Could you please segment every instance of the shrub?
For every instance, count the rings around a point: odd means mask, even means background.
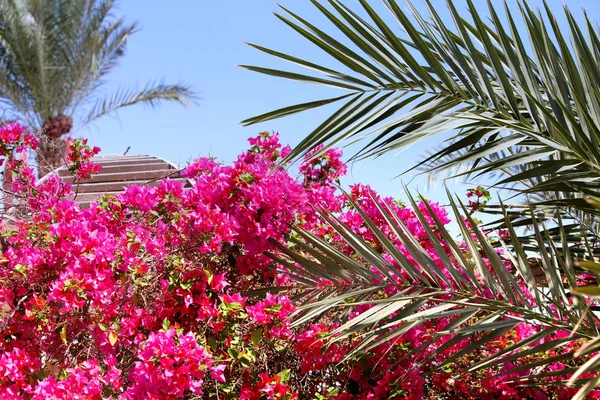
[[[294,284],[285,268],[295,268],[291,259],[279,266],[264,251],[278,253],[273,242],[290,243],[292,223],[334,243],[350,257],[354,253],[314,209],[328,209],[355,232],[363,235],[377,251],[386,256],[378,241],[365,226],[365,222],[334,184],[346,171],[339,150],[330,150],[314,160],[309,153],[296,179],[277,165],[290,150],[279,145],[278,136],[264,133],[250,140],[251,147],[229,166],[204,157],[189,164],[182,173],[194,183],[188,190],[180,181],[163,180],[158,187],[130,186],[121,194],[103,197],[84,211],[68,198],[73,189],[55,175],[36,183],[32,168],[13,154],[35,146],[35,139],[16,123],[0,129],[1,148],[14,172],[13,192],[25,200],[29,215],[6,231],[0,266],[0,397],[5,398],[123,398],[314,399],[457,398],[543,398],[568,396],[573,391],[559,387],[519,388],[506,383],[511,376],[493,377],[495,369],[470,375],[470,382],[455,376],[469,377],[465,369],[495,347],[503,347],[537,332],[525,323],[439,370],[443,358],[463,351],[473,341],[464,340],[447,346],[443,354],[428,359],[429,347],[423,347],[421,358],[405,358],[407,349],[425,345],[442,347],[452,336],[435,336],[453,321],[452,315],[439,324],[425,323],[383,342],[366,356],[347,359],[348,351],[362,343],[359,334],[335,342],[325,336],[345,321],[332,314],[292,327]],[[374,203],[374,198],[386,203],[420,241],[423,248],[433,253],[433,246],[414,212],[390,198],[382,199],[366,185],[352,185],[349,195],[392,240],[396,240]],[[71,143],[72,172],[82,178],[99,171],[91,159],[98,151],[83,142]],[[428,205],[443,223],[450,223],[445,209],[434,203]],[[392,286],[376,295],[382,299],[397,294],[399,288]],[[369,309],[373,305],[358,305],[346,318]],[[569,333],[558,331],[540,340],[551,341]],[[397,240],[398,249],[410,260],[410,255]],[[324,274],[322,285],[332,285]],[[547,356],[561,353],[551,348]],[[419,206],[427,214],[425,202]]]

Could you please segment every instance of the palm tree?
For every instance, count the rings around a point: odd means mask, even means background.
[[[159,82],[149,84],[141,90],[120,89],[108,97],[102,95],[101,90],[109,74],[116,66],[125,53],[127,38],[137,30],[137,25],[114,16],[115,0],[1,0],[0,5],[0,101],[3,105],[4,119],[25,121],[31,129],[40,132],[41,144],[37,156],[39,175],[42,176],[61,163],[61,142],[58,138],[71,130],[74,118],[78,128],[126,106],[143,103],[153,106],[164,100],[185,104],[195,96],[190,88],[181,84],[170,85]]]
[[[503,13],[488,0],[487,18],[473,0],[466,0],[470,18],[460,15],[453,0],[446,1],[454,26],[447,25],[429,0],[424,0],[429,16],[424,16],[408,1],[408,12],[395,0],[382,0],[394,21],[392,25],[365,0],[359,0],[362,8],[359,13],[338,0],[310,0],[344,39],[344,43],[286,8],[275,16],[341,64],[339,70],[254,44],[258,50],[308,69],[309,73],[250,66],[244,68],[272,76],[337,88],[346,92],[338,96],[285,107],[242,122],[249,125],[335,103],[342,105],[295,148],[288,158],[296,159],[317,145],[324,144],[323,151],[343,141],[358,140],[365,144],[353,158],[377,156],[448,131],[453,136],[415,167],[423,173],[446,171],[469,180],[485,174],[492,177],[494,186],[514,191],[513,202],[487,207],[487,211],[501,216],[495,226],[509,229],[512,240],[506,245],[516,272],[509,275],[478,227],[473,232],[480,240],[475,244],[460,216],[466,210],[450,198],[463,238],[471,249],[483,282],[467,278],[473,266],[457,253],[447,268],[457,271],[450,286],[461,288],[448,297],[434,294],[442,288],[415,276],[403,284],[415,291],[399,299],[389,298],[365,324],[359,315],[334,333],[347,335],[361,330],[369,340],[360,352],[380,342],[383,331],[381,322],[399,310],[410,310],[418,300],[429,307],[453,306],[452,312],[466,316],[456,329],[459,339],[485,330],[484,340],[491,340],[518,320],[540,323],[545,333],[561,328],[573,332],[568,340],[583,339],[592,343],[571,357],[599,350],[598,317],[587,307],[583,295],[600,295],[599,285],[576,289],[575,264],[597,273],[600,236],[599,212],[600,150],[600,32],[586,14],[581,22],[565,6],[563,25],[545,2],[542,10],[534,10],[523,0],[514,8],[505,3]],[[375,284],[349,260],[341,260],[332,246],[298,229],[306,253],[281,247],[282,251],[300,264],[298,285],[309,295],[300,318],[313,317],[335,306],[344,308],[344,300],[359,292],[365,301],[370,301],[361,290],[377,290],[393,281]],[[442,282],[446,280],[398,220],[382,205],[381,210],[428,275]],[[331,215],[323,214],[370,267],[390,268],[380,255]],[[311,286],[311,267],[316,263],[330,272],[332,279],[354,277],[353,289],[324,289],[316,284]],[[496,354],[471,368],[476,369],[514,359],[513,351],[544,352],[544,348],[526,340]],[[597,356],[574,375],[569,384],[581,384],[580,399],[600,383],[600,378],[578,381],[581,372],[595,370],[600,364]],[[383,325],[397,327],[382,337],[402,333],[401,325],[438,317],[416,310]],[[549,283],[548,290],[538,287],[529,265],[534,254]],[[410,265],[382,239],[383,245],[410,277]],[[529,305],[514,280],[524,279],[535,305]],[[490,260],[494,274],[486,273],[480,252]],[[438,223],[434,228],[452,244],[451,235]],[[476,320],[467,318],[471,311],[487,316]],[[379,239],[377,228],[363,215],[366,223]],[[481,296],[481,285],[497,296]],[[438,236],[431,235],[432,242],[440,244]]]

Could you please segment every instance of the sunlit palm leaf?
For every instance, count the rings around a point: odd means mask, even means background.
[[[317,145],[324,144],[323,152],[338,143],[364,141],[356,157],[377,156],[440,134],[451,135],[447,142],[415,167],[430,174],[445,170],[469,180],[484,175],[497,177],[495,187],[512,189],[520,198],[520,204],[485,205],[484,211],[500,217],[492,226],[508,230],[511,243],[488,242],[480,230],[468,228],[458,214],[465,213],[470,226],[476,226],[462,206],[451,202],[459,229],[473,258],[467,259],[438,220],[434,228],[425,228],[447,273],[443,273],[391,211],[382,205],[381,212],[420,269],[415,268],[363,213],[365,223],[405,274],[401,274],[334,216],[322,215],[369,268],[343,258],[335,248],[301,230],[305,244],[295,241],[295,251],[280,247],[294,262],[290,271],[307,289],[307,302],[299,317],[301,323],[326,311],[348,308],[346,293],[352,293],[356,303],[374,303],[369,313],[346,322],[335,333],[338,339],[356,334],[365,339],[355,352],[363,352],[437,315],[454,315],[456,324],[440,335],[459,332],[449,343],[487,330],[466,352],[514,327],[519,320],[515,315],[543,325],[539,338],[556,330],[571,330],[573,335],[556,345],[566,345],[576,338],[597,339],[597,320],[580,295],[596,295],[597,288],[589,286],[572,293],[562,284],[577,285],[572,258],[593,260],[599,253],[600,231],[594,199],[600,191],[600,37],[586,14],[582,27],[565,7],[566,30],[547,7],[539,14],[524,2],[500,12],[489,2],[485,19],[478,3],[467,0],[469,19],[461,17],[452,1],[447,1],[454,27],[447,26],[430,1],[424,0],[430,15],[423,17],[409,1],[407,14],[396,0],[383,0],[396,23],[387,22],[364,0],[360,14],[338,0],[311,1],[344,39],[343,43],[321,29],[285,8],[278,18],[338,62],[345,72],[262,47],[256,49],[310,70],[309,74],[247,66],[252,70],[292,80],[328,85],[348,92],[340,96],[283,108],[243,122],[251,124],[342,101],[342,106],[303,140],[288,157],[297,159]],[[497,353],[471,367],[472,371],[546,350],[526,339],[510,348]],[[398,287],[397,297],[375,301],[368,297],[387,285]],[[577,373],[569,384],[582,386],[581,397],[598,383],[596,379],[585,380]],[[508,273],[495,250],[498,245],[505,248],[517,273]],[[573,352],[517,368],[524,370],[575,357]],[[516,280],[523,279],[535,305],[530,305]],[[541,289],[531,268],[541,270],[546,287]],[[596,359],[582,366],[582,371],[597,367]],[[535,377],[514,378],[535,385]],[[371,267],[379,276],[375,285],[370,277]],[[450,255],[445,254],[440,238],[449,246]],[[540,378],[562,374],[548,372],[536,375]],[[568,375],[578,369],[570,367],[561,372]],[[332,285],[322,289],[323,278]],[[406,35],[396,36],[399,26]]]
[[[600,41],[597,31],[586,16],[581,28],[567,7],[564,14],[568,29],[563,28],[546,5],[544,16],[535,12],[524,1],[515,9],[498,10],[488,1],[488,16],[484,17],[480,5],[467,0],[470,19],[461,16],[451,0],[447,2],[454,26],[450,27],[440,16],[431,2],[424,0],[430,15],[424,16],[409,2],[408,14],[396,0],[383,0],[395,22],[389,22],[376,12],[366,0],[361,0],[361,15],[339,0],[311,1],[346,41],[342,43],[330,34],[284,7],[277,17],[305,38],[328,54],[349,72],[342,72],[290,55],[254,45],[257,49],[310,70],[309,75],[293,72],[245,66],[253,70],[293,80],[325,84],[347,90],[348,94],[323,101],[288,107],[246,120],[243,124],[252,124],[340,101],[345,102],[328,120],[313,131],[290,154],[289,158],[297,158],[319,144],[324,144],[326,149],[343,141],[366,140],[356,157],[376,156],[442,133],[455,132],[448,146],[424,159],[421,167],[429,173],[468,165],[463,170],[466,177],[506,172],[499,186],[520,188],[525,193],[543,196],[552,204],[554,193],[598,193],[600,173],[600,59],[597,55]],[[405,32],[405,37],[397,36],[398,26]],[[546,182],[550,175],[555,180]]]
[[[85,125],[97,119],[114,112],[122,108],[142,103],[154,107],[163,101],[174,101],[186,106],[191,98],[192,100],[195,95],[193,90],[188,86],[184,84],[168,85],[161,82],[156,84],[151,84],[141,90],[118,90],[112,97],[104,99],[98,100],[80,124]]]
[[[470,255],[470,260],[430,209],[435,225],[424,224],[424,228],[446,273],[410,232],[388,206],[377,202],[377,206],[399,240],[419,267],[407,259],[365,213],[349,198],[350,205],[360,213],[365,223],[397,266],[390,264],[370,245],[334,216],[325,212],[320,213],[353,250],[360,261],[342,254],[334,245],[298,228],[303,241],[295,239],[293,248],[279,247],[292,261],[293,268],[287,270],[307,295],[296,317],[297,324],[319,317],[322,313],[343,312],[357,304],[372,304],[369,310],[347,320],[331,333],[331,340],[336,341],[359,335],[363,341],[347,357],[363,354],[381,343],[394,339],[408,330],[425,322],[454,317],[454,322],[430,340],[430,344],[444,335],[455,335],[449,342],[428,356],[433,357],[442,353],[445,348],[465,338],[475,338],[467,348],[447,359],[448,363],[500,336],[522,323],[530,323],[540,328],[539,333],[483,359],[470,367],[470,371],[496,366],[532,355],[543,355],[551,346],[559,347],[580,339],[593,340],[598,334],[598,319],[578,294],[573,294],[563,283],[563,276],[567,277],[571,287],[576,286],[575,273],[570,254],[559,254],[557,247],[568,247],[568,230],[561,224],[556,229],[563,241],[554,245],[547,230],[538,223],[531,241],[536,241],[541,255],[541,267],[546,275],[548,288],[540,287],[530,268],[524,247],[516,240],[504,245],[516,272],[509,272],[501,258],[479,228],[468,228],[467,223],[476,226],[468,215],[468,210],[450,197],[450,203]],[[538,341],[557,330],[572,332],[570,336],[551,343]],[[557,360],[551,359],[522,364],[517,369],[527,370],[548,365]],[[422,222],[426,222],[425,216],[409,193],[409,198],[416,216]],[[381,289],[395,287],[395,294],[385,298],[373,298]],[[515,239],[516,233],[508,215],[508,210],[504,209],[507,228]],[[522,291],[518,280],[525,281],[528,293]],[[278,261],[285,261],[282,257],[271,255]],[[426,346],[414,350],[416,356]],[[573,359],[575,355],[568,353],[565,359]],[[590,352],[600,346],[597,340]],[[529,376],[530,383],[535,383],[536,377]],[[502,374],[514,371],[509,369]],[[466,221],[460,215],[466,215]]]

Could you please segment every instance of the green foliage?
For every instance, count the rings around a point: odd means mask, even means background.
[[[119,89],[113,94],[106,97],[102,93],[109,73],[113,70],[124,55],[128,38],[137,30],[137,24],[126,23],[123,19],[114,15],[116,5],[114,0],[63,0],[51,1],[29,0],[8,0],[0,2],[0,99],[5,107],[5,118],[23,120],[34,130],[42,129],[46,120],[61,114],[75,117],[80,127],[122,107],[142,103],[154,106],[160,101],[175,101],[185,105],[196,96],[191,88],[181,84],[169,85],[161,82],[149,84],[141,90]]]
[[[577,288],[576,274],[582,268],[593,272],[600,253],[599,202],[600,154],[600,33],[587,14],[579,22],[565,5],[562,25],[545,1],[541,10],[535,10],[524,0],[515,7],[496,7],[488,0],[486,11],[478,1],[467,0],[468,18],[460,14],[452,0],[446,1],[454,24],[445,23],[430,0],[424,0],[429,15],[423,15],[408,1],[408,12],[395,0],[384,0],[394,24],[377,13],[367,0],[360,0],[360,14],[340,0],[311,0],[344,43],[284,7],[276,17],[339,63],[339,70],[257,45],[256,49],[311,71],[304,73],[253,66],[244,68],[276,77],[332,87],[346,92],[335,97],[285,107],[242,121],[248,125],[336,103],[341,105],[291,152],[288,158],[297,159],[321,143],[324,147],[315,157],[340,142],[359,141],[364,145],[353,158],[375,157],[437,135],[450,133],[452,137],[410,170],[439,175],[441,171],[470,180],[485,175],[493,179],[494,187],[514,190],[511,204],[491,204],[485,188],[485,212],[499,216],[491,227],[507,229],[510,241],[488,242],[480,228],[466,228],[461,212],[472,222],[469,211],[451,200],[462,237],[472,251],[473,260],[466,260],[455,251],[457,264],[445,263],[452,276],[451,285],[463,290],[437,297],[447,279],[417,246],[417,242],[382,205],[381,210],[427,276],[425,280],[386,240],[362,212],[365,222],[409,277],[396,277],[407,287],[404,295],[380,301],[368,313],[362,313],[335,331],[336,338],[359,333],[367,338],[364,345],[354,350],[353,356],[392,336],[380,336],[391,326],[398,327],[388,335],[398,335],[408,326],[452,312],[465,314],[455,328],[459,339],[474,332],[489,331],[467,351],[516,324],[514,317],[536,320],[545,326],[542,335],[561,328],[573,332],[569,340],[578,337],[590,341],[570,359],[600,350],[597,317],[589,310],[583,296],[599,296],[598,285]],[[303,268],[294,270],[299,284],[306,287],[307,301],[297,320],[298,324],[335,307],[344,308],[347,298],[363,298],[395,283],[387,278],[379,285],[372,285],[372,268],[389,277],[395,273],[371,247],[331,215],[322,215],[368,265],[367,269],[351,258],[340,258],[334,246],[298,228],[303,243],[283,251]],[[510,361],[512,350],[543,352],[547,350],[524,340],[474,365],[472,369]],[[503,245],[536,304],[531,306],[492,248]],[[593,356],[566,384],[583,386],[577,398],[582,398],[600,383],[600,378],[578,381],[582,373],[598,369],[600,356]],[[549,288],[541,290],[531,271],[532,260],[541,267]],[[336,289],[320,288],[312,283],[331,277],[340,284]],[[496,300],[477,297],[482,287],[492,290]],[[435,224],[447,244],[455,243],[442,225]],[[473,321],[470,317],[487,309],[493,317]],[[493,275],[483,267],[485,257],[492,263]],[[473,263],[484,281],[473,278]],[[379,325],[396,312],[392,324]],[[423,311],[415,302],[432,307]],[[441,245],[441,240],[433,235],[430,240]]]
[[[470,20],[460,15],[452,1],[447,2],[455,27],[448,27],[429,0],[424,0],[430,15],[424,16],[409,2],[409,14],[396,0],[383,0],[398,26],[386,22],[365,0],[360,1],[364,13],[370,17],[370,22],[339,0],[311,1],[333,26],[352,46],[348,47],[286,8],[275,16],[329,55],[349,72],[345,73],[277,51],[254,45],[256,49],[311,70],[311,75],[244,65],[248,69],[282,78],[330,86],[349,92],[342,96],[288,107],[248,119],[243,124],[252,124],[333,103],[343,102],[339,108],[296,147],[289,157],[298,158],[320,143],[325,145],[321,153],[342,141],[361,140],[366,144],[354,157],[378,156],[439,134],[451,132],[452,136],[442,147],[414,167],[426,172],[455,171],[452,175],[473,178],[486,174],[495,174],[497,187],[517,187],[519,192],[541,202],[541,206],[566,207],[577,211],[594,212],[592,207],[581,199],[580,193],[596,194],[600,160],[599,144],[600,134],[600,37],[592,22],[586,16],[581,27],[566,6],[563,14],[569,29],[562,29],[547,5],[539,15],[524,1],[515,10],[505,6],[504,15],[488,1],[489,22],[482,9],[471,0],[467,1]],[[404,37],[396,36],[399,31],[407,32]]]

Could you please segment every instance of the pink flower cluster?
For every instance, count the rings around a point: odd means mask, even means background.
[[[347,173],[347,167],[342,160],[342,154],[341,150],[337,148],[329,149],[323,152],[324,145],[320,145],[306,154],[305,161],[300,167],[300,172],[303,174],[305,182],[319,182],[332,183],[336,181]]]
[[[86,139],[72,141],[70,142],[67,149],[67,159],[70,163],[69,168],[71,172],[75,173],[79,179],[88,179],[94,174],[98,174],[101,169],[100,165],[91,161],[92,158],[100,152],[100,147],[91,147],[87,145],[87,139]]]
[[[33,134],[29,133],[25,127],[16,122],[11,122],[13,123],[6,124],[0,127],[0,156],[9,156],[14,149],[18,153],[22,153],[27,151],[27,149],[31,149],[35,150],[39,144],[39,140]]]
[[[206,372],[212,369],[212,358],[205,348],[199,345],[193,333],[183,334],[178,334],[174,328],[170,328],[163,332],[150,333],[148,338],[140,344],[136,361],[128,376],[130,384],[122,398],[127,399],[154,398],[182,398],[186,392],[202,395],[203,378]],[[220,368],[213,371],[213,376],[221,376]]]
[[[482,207],[484,207],[491,198],[489,191],[480,186],[473,189],[469,189],[467,192],[468,201],[468,205],[473,211],[477,211]]]
[[[348,351],[363,343],[359,334],[334,342],[324,339],[329,332],[371,306],[356,306],[348,316],[328,311],[317,319],[295,327],[290,323],[298,306],[284,289],[293,284],[283,267],[264,255],[265,251],[277,253],[273,241],[285,243],[295,223],[330,241],[349,256],[355,256],[351,248],[319,216],[311,205],[334,212],[343,223],[370,243],[374,249],[391,262],[391,257],[366,225],[362,217],[334,184],[346,171],[339,150],[330,150],[315,158],[317,148],[301,166],[298,179],[277,165],[291,150],[280,145],[277,134],[264,133],[249,140],[251,147],[231,165],[223,165],[208,157],[190,163],[182,172],[191,182],[188,188],[181,182],[165,180],[155,187],[134,185],[118,195],[106,195],[85,211],[67,198],[73,191],[55,175],[37,183],[32,168],[12,155],[12,149],[33,147],[36,141],[15,125],[0,129],[3,150],[17,175],[12,190],[28,199],[28,217],[3,227],[0,260],[0,398],[13,399],[69,398],[160,399],[193,398],[245,399],[249,400],[315,398],[324,399],[519,398],[548,398],[572,395],[573,390],[557,387],[521,388],[507,384],[509,377],[493,377],[498,368],[478,374],[466,373],[469,366],[494,351],[538,332],[533,324],[521,325],[471,354],[462,355],[446,368],[438,368],[444,358],[456,354],[478,339],[478,335],[447,346],[442,355],[427,358],[433,348],[449,343],[451,336],[436,337],[453,319],[423,323],[385,341],[363,357],[345,361]],[[426,231],[413,210],[389,198],[382,199],[367,185],[353,185],[349,195],[409,261],[420,268],[386,222],[374,201],[383,201],[444,270]],[[75,175],[83,179],[98,170],[88,162],[99,151],[82,141],[72,144],[69,157]],[[425,223],[433,227],[433,216],[448,224],[448,213],[437,204],[423,202],[417,206],[425,215]],[[399,286],[393,286],[376,294],[379,300],[396,294]],[[406,358],[407,349],[423,347],[422,358]],[[556,348],[546,356],[558,355],[570,348]],[[549,341],[568,333],[558,332],[543,339]]]

